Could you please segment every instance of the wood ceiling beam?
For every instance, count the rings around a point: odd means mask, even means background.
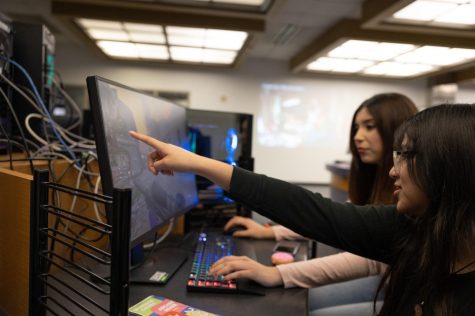
[[[265,20],[263,15],[251,14],[244,14],[240,15],[233,12],[228,15],[219,14],[208,12],[201,10],[184,10],[171,6],[158,5],[155,3],[146,3],[127,1],[111,1],[63,0],[51,0],[51,10],[53,14],[75,18],[81,17],[83,18],[113,20],[141,23],[148,23],[192,27],[211,28],[252,32],[261,32],[265,31]]]

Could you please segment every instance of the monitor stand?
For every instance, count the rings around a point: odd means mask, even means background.
[[[131,252],[131,264],[129,282],[137,284],[165,284],[183,264],[188,258],[188,254],[183,250],[175,248],[158,248],[153,253],[145,255],[142,244],[141,244],[134,247]],[[105,280],[110,280],[110,266],[101,264],[93,268],[92,272]],[[103,283],[103,280],[95,277],[91,277],[92,280],[99,283]]]
[[[132,252],[132,267],[130,273],[130,283],[153,284],[165,284],[182,265],[188,259],[188,254],[182,250],[175,248],[159,248],[149,255],[143,255],[143,248],[140,244],[138,249],[134,248]],[[139,265],[134,269],[134,264]],[[137,259],[141,261],[137,263]]]

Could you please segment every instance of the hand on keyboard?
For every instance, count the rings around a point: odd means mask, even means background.
[[[227,256],[217,260],[210,268],[208,273],[217,276],[224,275],[224,280],[229,280],[243,278],[248,278],[264,286],[271,287],[282,285],[283,281],[280,273],[277,268],[263,265],[245,256]]]
[[[256,222],[250,218],[238,216],[235,216],[229,220],[226,224],[224,228],[225,232],[232,229],[235,226],[239,226],[243,228],[238,230],[233,233],[233,237],[246,237],[260,239],[275,239],[274,233],[272,229]]]

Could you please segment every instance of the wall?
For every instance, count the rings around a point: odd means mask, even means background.
[[[456,95],[455,100],[456,103],[475,103],[475,85],[473,84],[471,85],[459,86],[459,88]]]
[[[320,77],[290,74],[285,63],[259,60],[247,60],[237,69],[213,69],[164,65],[136,64],[129,62],[111,61],[91,50],[87,50],[78,44],[57,48],[57,68],[66,84],[77,85],[85,85],[85,78],[90,75],[99,75],[139,89],[155,90],[188,91],[190,95],[190,107],[200,109],[243,112],[255,114],[254,125],[253,154],[255,160],[255,171],[298,183],[329,183],[329,174],[325,169],[325,164],[336,159],[348,159],[347,147],[350,122],[354,109],[365,99],[376,93],[387,92],[398,92],[406,94],[419,105],[426,105],[426,95],[425,80],[404,80],[342,79],[334,77]],[[322,131],[332,139],[328,142],[322,142],[320,149],[310,146],[292,149],[272,148],[260,145],[257,140],[257,116],[261,114],[262,83],[293,85],[301,87],[305,90],[305,95],[331,112],[331,119],[337,121]]]

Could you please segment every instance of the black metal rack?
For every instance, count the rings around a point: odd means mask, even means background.
[[[131,189],[114,189],[112,197],[96,194],[54,183],[48,181],[49,172],[36,170],[34,174],[33,187],[31,191],[30,242],[30,273],[29,314],[33,316],[50,314],[55,315],[127,315],[128,307],[129,281],[129,258]],[[94,219],[65,210],[48,202],[48,196],[51,191],[61,192],[72,196],[76,196],[89,201],[102,204],[111,209],[112,216],[110,225]],[[73,237],[48,224],[55,220],[73,223],[77,226],[100,233],[109,238],[110,250],[103,250],[91,243]],[[87,263],[73,261],[60,251],[56,251],[55,246],[60,244],[63,248],[80,253]],[[107,267],[110,278],[105,278],[89,267],[91,262],[98,266]]]

